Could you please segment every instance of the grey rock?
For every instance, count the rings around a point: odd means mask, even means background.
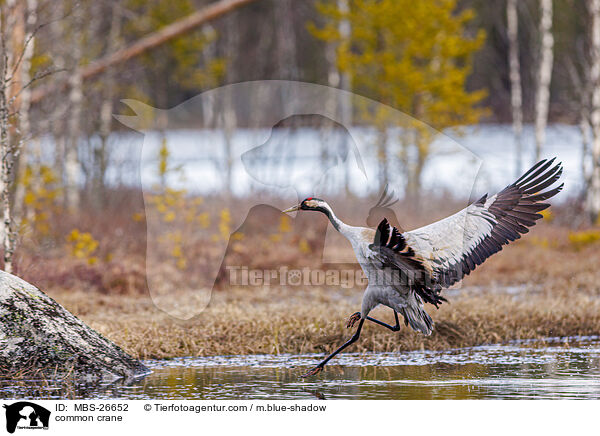
[[[0,370],[7,372],[35,369],[46,375],[55,374],[72,376],[90,381],[109,381],[121,378],[130,379],[148,374],[150,370],[137,360],[128,355],[119,347],[88,326],[36,287],[17,277],[0,270]]]

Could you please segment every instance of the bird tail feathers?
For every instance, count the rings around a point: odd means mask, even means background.
[[[432,333],[434,324],[432,319],[424,309],[422,304],[414,304],[403,307],[399,312],[404,318],[405,325],[410,325],[411,328],[428,336]]]

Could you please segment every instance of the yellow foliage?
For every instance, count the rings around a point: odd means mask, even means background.
[[[91,255],[97,250],[99,244],[89,232],[81,232],[77,229],[73,229],[66,239],[69,244],[71,255],[76,258],[81,259],[85,259],[91,265],[97,263],[97,258]]]
[[[198,222],[201,228],[205,229],[209,227],[210,225],[210,216],[207,211],[206,212],[200,213],[197,217]]]
[[[429,125],[440,131],[452,127],[460,134],[460,125],[476,124],[488,110],[477,106],[487,94],[485,90],[468,91],[464,85],[471,71],[473,54],[484,44],[485,34],[481,29],[473,36],[466,33],[466,26],[474,17],[473,9],[458,7],[458,0],[353,0],[346,12],[339,10],[336,2],[318,2],[317,9],[326,20],[324,27],[319,28],[311,23],[308,30],[316,37],[336,46],[336,59],[339,70],[350,76],[352,91],[375,98],[386,106],[381,105],[375,110],[359,107],[364,118],[378,128],[381,138],[385,138],[386,129],[391,122],[400,123],[407,132],[402,143],[403,147],[399,156],[406,165],[415,166],[426,159],[430,152],[430,145],[435,138]],[[347,37],[339,32],[341,21],[348,21],[352,33]],[[389,107],[396,108],[416,118],[400,120]],[[408,158],[415,154],[418,158]],[[415,153],[408,150],[414,148]]]
[[[231,215],[229,209],[225,208],[220,212],[219,232],[223,240],[227,240],[229,237],[231,232],[230,229]]]
[[[231,239],[234,240],[238,241],[244,239],[245,235],[243,233],[239,232],[235,232],[231,235]]]
[[[159,176],[163,179],[166,175],[168,171],[168,161],[169,153],[166,138],[163,138],[161,144],[159,151]]]
[[[305,238],[301,238],[299,242],[299,249],[301,253],[306,254],[310,253],[311,251],[310,245],[308,243]]]
[[[176,265],[178,269],[183,270],[187,267],[187,262],[185,258],[181,257],[177,259],[176,264]]]
[[[280,220],[279,227],[279,231],[282,233],[287,233],[291,231],[291,219],[290,217],[285,215],[281,215]]]
[[[280,234],[271,234],[269,237],[269,239],[273,242],[278,242],[282,240],[282,235]]]
[[[174,221],[176,216],[174,212],[172,211],[168,211],[163,217],[164,222],[172,222]]]
[[[534,236],[529,237],[529,242],[533,245],[540,247],[544,249],[555,248],[558,246],[558,242],[555,239],[551,240],[548,238],[542,238]]]
[[[600,239],[600,230],[587,230],[589,231],[570,232],[568,238],[570,242],[574,249],[579,250],[583,248],[588,245],[598,242]]]
[[[554,219],[555,218],[553,213],[550,209],[546,209],[539,212],[542,215],[543,219],[547,221],[548,222],[552,222]]]
[[[33,219],[29,220],[26,218],[22,220],[21,231],[30,226],[39,236],[45,236],[49,234],[50,230],[49,220],[50,216],[49,212],[55,212],[60,209],[56,202],[60,192],[58,184],[58,178],[52,169],[48,166],[42,165],[34,167],[29,165],[21,172],[19,183],[23,184],[25,191],[23,201],[24,211],[33,211],[33,214],[26,213],[25,216],[33,215]]]
[[[172,256],[177,257],[181,257],[183,253],[180,245],[176,245],[173,249],[172,252]]]

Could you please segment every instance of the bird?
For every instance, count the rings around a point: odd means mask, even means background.
[[[351,338],[302,376],[313,376],[319,373],[331,359],[358,340],[366,320],[395,332],[400,330],[399,313],[403,318],[405,325],[425,335],[431,335],[435,324],[425,309],[425,303],[437,307],[447,300],[440,292],[460,281],[488,258],[502,249],[504,245],[519,238],[543,216],[539,212],[551,206],[544,201],[560,193],[565,183],[551,188],[562,176],[562,163],[553,164],[557,158],[540,160],[517,180],[492,196],[485,195],[458,212],[439,221],[411,231],[400,231],[383,218],[376,229],[349,225],[340,220],[326,201],[309,196],[299,204],[281,212],[287,213],[298,211],[317,211],[326,215],[335,229],[349,240],[359,264],[367,277],[368,283],[363,295],[360,312],[356,312],[349,317],[346,325],[347,329],[358,325]],[[369,316],[370,312],[380,304],[393,310],[396,325],[391,325]]]

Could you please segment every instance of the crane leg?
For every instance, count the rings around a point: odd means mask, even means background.
[[[396,323],[395,327],[371,317],[367,316],[366,319],[377,324],[389,329],[394,332],[400,330],[400,324],[397,312],[394,309],[394,314]],[[347,328],[353,327],[356,322],[362,317],[359,311],[349,317],[347,324]]]
[[[395,332],[400,330],[400,324],[397,312],[394,309],[394,313],[396,324],[395,326],[392,326],[383,322],[368,316],[367,315],[366,319],[371,321],[386,328],[390,329],[390,330]]]
[[[364,321],[364,319],[360,319],[357,329],[353,336],[346,342],[317,365],[301,377],[307,377],[315,375],[323,370],[324,366],[334,357],[339,353],[359,339],[361,331]]]

